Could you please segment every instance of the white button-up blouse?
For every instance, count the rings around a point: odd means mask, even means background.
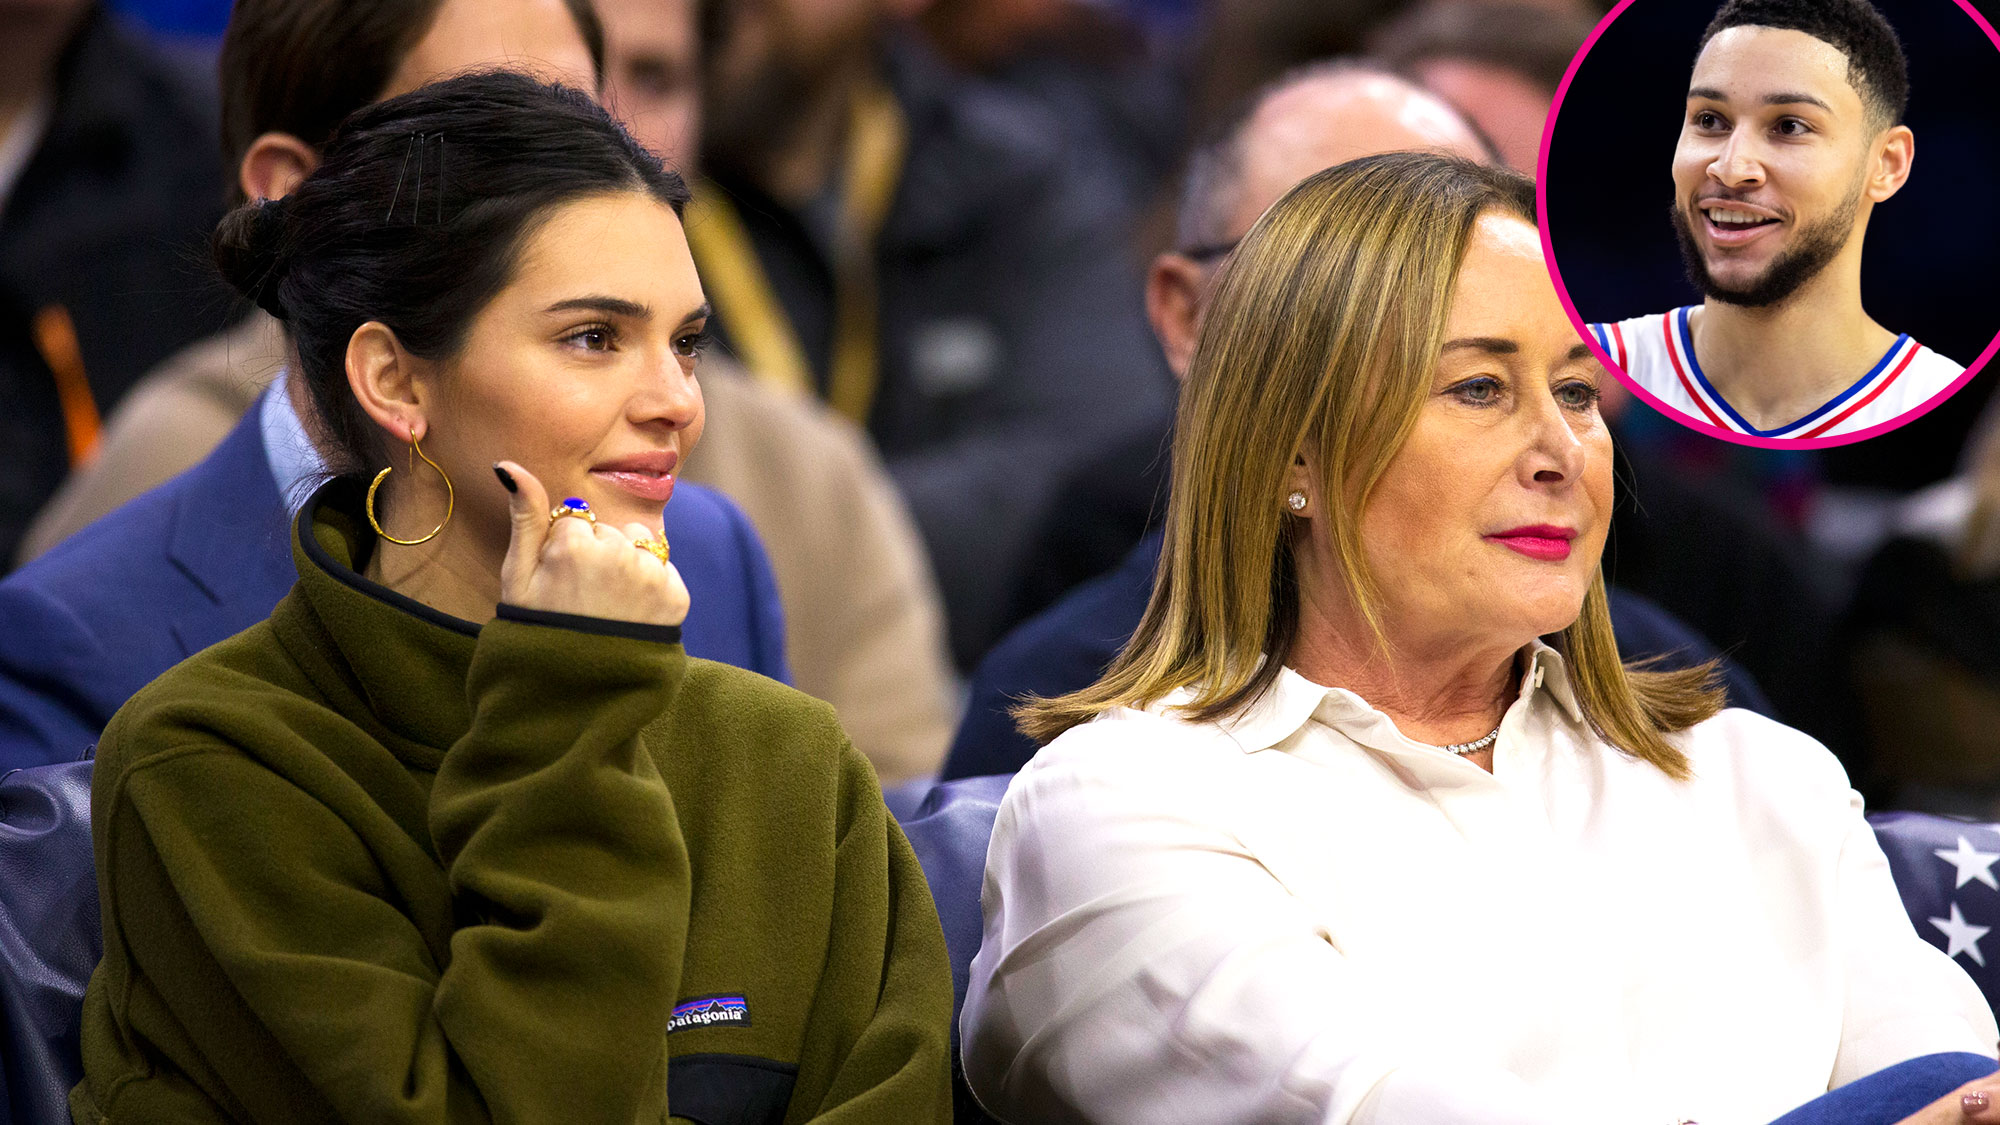
[[[1841,766],[1811,738],[1752,713],[1733,709],[1672,738],[1692,760],[1694,780],[1682,783],[1605,745],[1582,720],[1559,654],[1537,643],[1494,750],[1493,772],[1408,739],[1359,697],[1285,671],[1258,703],[1231,721],[1195,725],[1154,710],[1115,710],[1054,740],[1013,781],[997,817],[983,888],[985,927],[962,1017],[965,1069],[979,1099],[1004,1119],[1027,1122],[1672,1125],[1760,1125],[1829,1089],[1903,1059],[1945,1050],[1995,1054],[1995,1020],[1969,977],[1915,933]]]

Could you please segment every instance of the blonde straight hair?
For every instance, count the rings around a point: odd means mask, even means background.
[[[1378,618],[1379,585],[1365,564],[1359,520],[1382,473],[1407,439],[1431,388],[1462,262],[1475,222],[1490,211],[1536,223],[1532,184],[1516,174],[1451,157],[1401,152],[1352,161],[1304,180],[1259,219],[1221,270],[1179,401],[1164,547],[1149,605],[1134,636],[1096,684],[1063,697],[1027,700],[1013,712],[1022,731],[1041,744],[1113,707],[1145,708],[1181,688],[1194,689],[1178,713],[1190,721],[1211,721],[1241,710],[1268,689],[1293,652],[1300,609],[1291,528],[1280,504],[1296,453],[1307,450],[1322,468],[1323,521],[1344,580],[1383,654],[1392,649]],[[1663,737],[1715,714],[1723,702],[1714,664],[1663,673],[1620,663],[1599,567],[1576,620],[1550,642],[1564,655],[1582,713],[1605,741],[1681,779],[1690,775],[1686,757]]]

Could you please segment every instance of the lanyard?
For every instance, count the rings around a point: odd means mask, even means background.
[[[33,321],[33,339],[38,352],[53,376],[64,421],[71,467],[78,468],[94,460],[101,438],[101,421],[87,377],[74,323],[67,309],[58,303],[40,309]]]
[[[880,380],[880,332],[875,247],[895,197],[907,147],[907,124],[891,92],[878,82],[857,90],[852,100],[842,180],[841,218],[832,249],[834,333],[825,398],[836,411],[866,426]],[[690,247],[712,302],[730,327],[730,336],[750,369],[762,380],[797,393],[810,395],[818,384],[801,342],[756,254],[753,241],[734,204],[708,183],[695,188],[686,226]]]

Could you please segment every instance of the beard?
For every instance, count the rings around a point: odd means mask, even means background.
[[[798,108],[817,93],[811,78],[793,68],[776,65],[761,65],[740,74],[719,77],[711,70],[711,92],[703,100],[702,136],[704,161],[713,161],[719,168],[755,179],[765,161],[794,141],[804,116]]]
[[[1832,215],[1799,229],[1794,245],[1779,254],[1761,274],[1746,285],[1733,287],[1722,284],[1709,270],[1683,207],[1678,202],[1670,207],[1672,223],[1688,277],[1706,297],[1724,303],[1745,307],[1766,307],[1785,301],[1819,273],[1838,255],[1852,235],[1864,183],[1858,180],[1848,197]]]

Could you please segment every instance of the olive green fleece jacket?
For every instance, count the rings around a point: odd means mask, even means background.
[[[509,610],[482,628],[438,614],[357,576],[371,543],[352,483],[325,488],[301,517],[293,545],[302,580],[267,622],[191,658],[139,693],[114,718],[101,741],[92,797],[105,952],[84,999],[84,1079],[70,1099],[77,1122],[661,1122],[947,1122],[951,971],[937,917],[915,856],[885,810],[873,774],[824,704],[740,669],[687,658],[674,631]]]

